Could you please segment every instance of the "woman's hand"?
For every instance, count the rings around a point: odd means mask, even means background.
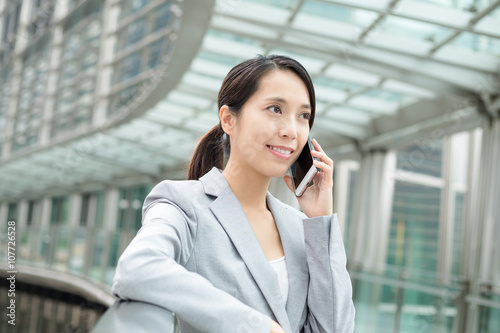
[[[334,167],[333,160],[329,158],[315,139],[313,139],[312,142],[314,146],[315,150],[311,152],[312,157],[316,157],[320,161],[313,160],[314,165],[321,170],[313,179],[313,185],[308,188],[301,197],[296,197],[302,210],[309,218],[333,214],[333,171]],[[291,191],[294,192],[291,177],[285,174],[283,178],[286,184]]]
[[[270,333],[286,333],[282,327],[275,321],[273,319],[272,324],[272,325]]]

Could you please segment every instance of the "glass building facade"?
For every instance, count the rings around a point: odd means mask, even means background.
[[[421,0],[381,1],[286,0],[272,1],[250,0],[197,1],[193,0],[20,0],[0,2],[0,237],[7,238],[7,221],[17,222],[17,262],[24,267],[41,267],[85,278],[108,290],[120,255],[141,226],[142,202],[153,186],[163,179],[186,179],[186,166],[200,137],[218,123],[216,96],[225,75],[235,64],[259,54],[284,54],[298,59],[310,73],[316,89],[316,119],[312,132],[335,162],[334,206],[343,230],[357,313],[356,332],[448,332],[487,333],[500,331],[500,117],[500,2],[490,0]],[[272,186],[273,194],[291,205],[298,205],[281,186]],[[0,257],[5,265],[8,251],[0,248]]]

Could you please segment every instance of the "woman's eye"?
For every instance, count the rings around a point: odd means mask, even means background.
[[[274,113],[280,113],[281,111],[281,109],[277,106],[272,106],[267,109]]]
[[[311,113],[307,112],[303,113],[302,112],[301,117],[304,119],[310,119],[311,115]]]

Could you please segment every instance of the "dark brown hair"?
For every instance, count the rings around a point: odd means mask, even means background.
[[[222,106],[227,105],[230,111],[238,117],[245,102],[258,90],[260,79],[263,75],[272,70],[278,69],[283,70],[289,70],[295,73],[304,83],[308,91],[311,108],[311,116],[309,122],[309,127],[312,128],[315,114],[315,96],[314,89],[311,78],[303,66],[295,60],[285,56],[275,55],[270,55],[265,57],[261,56],[247,60],[237,65],[231,69],[223,81],[218,97],[218,105],[219,111]],[[228,156],[230,152],[229,137],[224,132],[220,123],[202,137],[194,153],[189,166],[188,175],[188,180],[196,180],[212,169],[214,166],[220,169],[224,168],[224,153]]]

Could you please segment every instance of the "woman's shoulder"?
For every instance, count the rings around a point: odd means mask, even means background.
[[[143,211],[147,210],[152,205],[159,203],[167,203],[176,207],[188,215],[195,215],[193,209],[193,203],[202,201],[202,199],[205,195],[203,187],[200,181],[194,180],[167,180],[162,181],[155,186],[147,196],[144,202]]]
[[[152,190],[150,194],[163,195],[189,195],[191,196],[197,192],[203,192],[203,186],[199,180],[175,180],[165,179],[157,184]]]

